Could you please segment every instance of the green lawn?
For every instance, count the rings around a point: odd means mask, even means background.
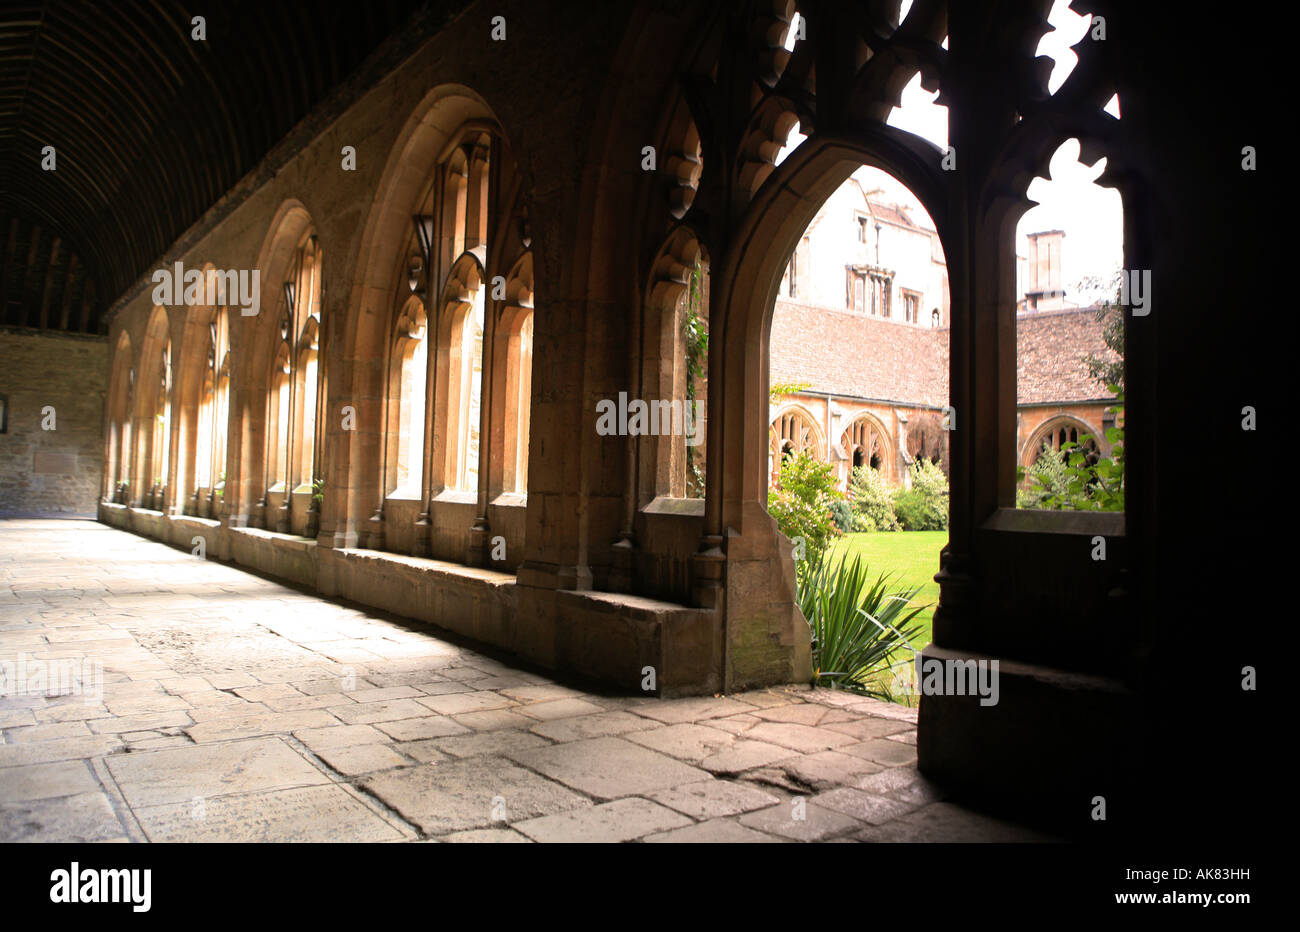
[[[929,606],[916,617],[923,625],[921,636],[913,646],[918,649],[930,644],[933,610],[939,598],[939,588],[932,578],[939,569],[939,554],[948,537],[948,531],[899,531],[901,532],[857,533],[843,536],[836,543],[832,552],[832,559],[842,559],[846,556],[862,556],[869,568],[873,579],[882,572],[893,577],[890,589],[921,587],[915,603]]]

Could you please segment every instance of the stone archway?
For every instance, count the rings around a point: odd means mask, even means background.
[[[877,123],[851,135],[813,135],[790,154],[757,191],[742,225],[714,276],[714,333],[719,335],[711,345],[710,366],[709,477],[704,539],[696,567],[707,580],[711,561],[724,593],[728,644],[726,682],[729,689],[770,676],[772,664],[787,665],[787,679],[804,680],[811,673],[807,626],[794,605],[794,570],[790,546],[767,513],[769,338],[774,300],[791,251],[825,200],[854,170],[865,164],[885,170],[914,192],[934,221],[942,241],[948,228],[947,210],[935,147],[912,135]]]

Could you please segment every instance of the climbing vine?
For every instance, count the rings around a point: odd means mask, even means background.
[[[709,337],[707,321],[700,313],[703,303],[703,271],[701,261],[697,258],[691,270],[688,297],[683,324],[686,354],[686,401],[693,412],[697,396],[697,386],[705,384]],[[687,497],[700,498],[704,497],[705,481],[704,469],[696,458],[696,446],[686,445],[687,467]]]

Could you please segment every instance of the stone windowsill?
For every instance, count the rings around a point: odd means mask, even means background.
[[[1042,533],[1088,536],[1123,537],[1126,532],[1125,514],[1117,512],[1068,512],[1012,508],[1000,508],[982,524],[980,529],[1008,533]]]
[[[478,498],[477,492],[460,490],[445,489],[437,493],[430,502],[440,504],[444,503],[453,504],[473,505],[477,504]]]
[[[198,516],[190,515],[169,515],[167,519],[171,522],[185,524],[194,524],[215,529],[221,527],[221,522],[216,519],[203,518]]]
[[[487,568],[470,566],[437,559],[363,548],[339,548],[332,551],[347,561],[368,562],[406,567],[426,573],[443,575],[469,581],[499,586],[514,585],[517,579],[515,574]]]
[[[230,531],[236,534],[273,541],[278,545],[289,545],[297,549],[313,548],[317,546],[316,539],[281,533],[253,527],[230,527]]]
[[[418,490],[408,489],[397,489],[385,496],[385,502],[404,502],[408,503],[413,502],[419,504],[422,500],[422,495]]]
[[[669,602],[635,594],[594,590],[556,590],[559,600],[601,605],[609,610],[629,615],[630,617],[651,620],[663,615],[687,612],[705,615],[711,614],[710,610],[681,603]]]
[[[702,517],[705,512],[705,501],[701,498],[677,498],[666,496],[658,496],[640,510],[643,514],[683,516],[688,517]]]

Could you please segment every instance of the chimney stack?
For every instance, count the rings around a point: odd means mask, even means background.
[[[1025,311],[1042,311],[1059,310],[1066,306],[1062,284],[1062,254],[1064,230],[1051,230],[1029,234],[1029,255],[1026,262]]]

